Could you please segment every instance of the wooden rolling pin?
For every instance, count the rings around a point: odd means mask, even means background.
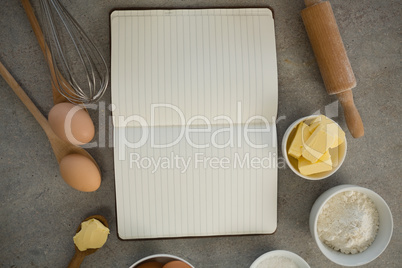
[[[356,80],[344,47],[330,3],[328,1],[312,0],[305,0],[306,8],[301,13],[302,18],[313,49],[327,92],[330,95],[336,94],[344,110],[346,122],[350,132],[355,139],[364,136],[364,127],[359,113],[355,106],[351,89],[356,86]]]

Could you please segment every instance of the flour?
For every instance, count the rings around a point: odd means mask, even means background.
[[[261,262],[257,267],[258,268],[298,268],[299,266],[290,259],[286,257],[280,256],[273,256]]]
[[[327,245],[335,250],[339,251],[346,254],[354,254],[362,252],[370,246],[374,240],[377,234],[379,226],[379,217],[378,212],[374,203],[368,196],[362,193],[354,191],[347,191],[338,194],[331,198],[324,206],[319,216],[317,224],[317,229],[320,240]]]

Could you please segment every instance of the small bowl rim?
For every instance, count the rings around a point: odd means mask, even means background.
[[[293,260],[293,261],[297,260],[300,262],[302,262],[305,267],[300,267],[303,268],[310,268],[309,264],[305,261],[302,257],[295,253],[287,250],[272,250],[261,255],[251,264],[250,268],[257,268],[257,265],[260,263],[264,260],[271,256],[275,256],[276,255],[281,256],[285,256]]]
[[[130,266],[129,268],[134,268],[139,265],[146,261],[156,258],[172,258],[172,259],[181,261],[187,264],[191,267],[194,268],[194,266],[187,261],[177,256],[169,254],[154,254],[145,257],[139,260]]]
[[[335,173],[342,165],[344,162],[346,158],[347,150],[347,140],[345,136],[345,152],[343,157],[339,159],[338,158],[339,163],[336,167],[332,169],[329,173],[321,177],[317,178],[315,178],[301,174],[290,162],[289,157],[287,151],[287,142],[290,135],[290,134],[293,130],[300,122],[305,121],[309,119],[315,118],[323,114],[318,114],[316,115],[311,115],[303,117],[295,121],[288,127],[283,136],[282,143],[282,154],[285,159],[286,163],[293,172],[300,177],[301,177],[308,180],[316,181],[324,179],[329,177]],[[326,117],[336,124],[342,129],[338,123],[332,119],[328,117]]]
[[[314,203],[310,213],[309,223],[310,227],[310,231],[312,236],[320,250],[323,255],[333,262],[339,265],[350,267],[359,266],[367,264],[371,262],[380,256],[385,250],[388,246],[391,240],[394,226],[392,213],[387,203],[379,194],[372,190],[367,188],[355,185],[347,184],[343,184],[331,188],[324,192],[318,197]],[[336,261],[328,254],[322,248],[328,249],[334,252],[339,252],[332,249],[325,245],[320,239],[318,235],[317,227],[318,219],[320,213],[324,206],[331,198],[340,193],[347,191],[359,191],[360,189],[363,194],[365,190],[378,197],[384,205],[387,211],[390,216],[391,229],[389,237],[386,243],[382,249],[377,255],[373,255],[371,258],[357,264],[353,265],[347,264],[340,262]],[[321,196],[329,192],[333,192],[329,196],[322,200],[319,200]],[[314,207],[317,205],[316,202],[321,202],[318,208]],[[312,219],[314,219],[313,226],[311,223]],[[316,209],[315,215],[312,213]],[[346,253],[345,256],[349,256]]]

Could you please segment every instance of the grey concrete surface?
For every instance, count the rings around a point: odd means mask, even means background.
[[[110,223],[111,234],[105,247],[85,259],[81,267],[127,267],[139,259],[152,254],[161,253],[173,254],[188,260],[196,267],[249,267],[254,260],[263,253],[277,249],[291,250],[301,256],[313,267],[340,267],[327,259],[319,250],[309,233],[308,220],[310,209],[316,198],[327,189],[340,184],[353,184],[369,188],[377,192],[386,200],[392,211],[394,219],[394,234],[388,247],[380,257],[364,267],[401,267],[402,259],[401,167],[400,163],[402,147],[401,132],[401,0],[380,1],[374,0],[331,0],[333,7],[358,83],[354,90],[355,102],[365,123],[365,137],[355,140],[347,132],[348,148],[346,161],[336,175],[321,181],[307,181],[298,177],[288,168],[279,169],[278,228],[274,235],[266,235],[134,241],[120,241],[116,234],[113,150],[110,144],[110,122],[101,118],[112,114],[105,108],[110,102],[110,89],[103,98],[104,106],[90,112],[98,133],[106,133],[106,143],[89,150],[101,167],[103,178],[101,188],[93,193],[82,193],[74,190],[64,183],[59,173],[58,165],[46,136],[35,120],[4,81],[0,79],[0,266],[5,267],[66,267],[74,253],[72,237],[79,222],[90,214],[103,214]],[[270,6],[274,8],[279,78],[279,116],[283,119],[278,122],[278,141],[280,145],[285,130],[294,120],[315,112],[336,101],[336,97],[326,94],[300,15],[304,1],[279,0],[261,1],[237,1],[141,0],[137,1],[119,0],[114,1],[100,0],[81,1],[77,0],[60,0],[96,42],[110,65],[110,39],[109,14],[113,9],[142,7],[151,8],[236,7]],[[47,115],[52,106],[49,72],[20,1],[2,0],[0,6],[0,59],[15,77],[42,112]],[[336,120],[346,130],[345,121],[341,110]],[[95,141],[102,139],[97,134]],[[36,8],[38,1],[32,0]]]

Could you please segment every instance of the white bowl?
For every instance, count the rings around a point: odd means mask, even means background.
[[[129,267],[131,268],[135,268],[139,266],[139,265],[149,261],[155,261],[165,264],[171,261],[175,261],[176,260],[181,261],[187,264],[191,267],[194,268],[190,263],[176,256],[168,254],[156,254],[144,258],[138,261],[131,266]]]
[[[347,148],[347,144],[346,137],[344,142],[337,147],[333,149],[329,149],[333,163],[333,167],[332,170],[309,175],[304,175],[299,172],[298,167],[298,160],[288,155],[288,148],[290,147],[291,141],[295,135],[298,124],[301,122],[318,117],[318,115],[312,115],[310,116],[304,117],[297,120],[289,126],[285,133],[283,137],[282,144],[282,153],[285,160],[287,164],[294,173],[303,178],[310,180],[318,180],[326,178],[330,176],[336,172],[344,162],[346,155]],[[339,126],[336,122],[331,119],[330,120]]]
[[[315,202],[311,210],[309,222],[310,227],[310,231],[318,246],[322,253],[330,260],[337,264],[345,266],[358,266],[366,264],[374,260],[385,250],[391,239],[393,230],[393,220],[391,212],[387,204],[382,197],[373,191],[362,187],[351,185],[339,185],[328,190],[321,195]],[[345,191],[357,191],[365,194],[373,201],[377,208],[379,215],[379,229],[376,237],[372,244],[363,252],[351,255],[342,253],[334,250],[322,243],[318,236],[317,229],[317,223],[319,214],[325,203],[335,195]]]
[[[276,250],[268,252],[262,255],[254,261],[250,267],[251,268],[257,268],[260,263],[269,258],[277,256],[280,257],[285,257],[292,260],[299,268],[310,268],[310,267],[306,261],[302,258],[296,254],[292,252],[284,250]]]

